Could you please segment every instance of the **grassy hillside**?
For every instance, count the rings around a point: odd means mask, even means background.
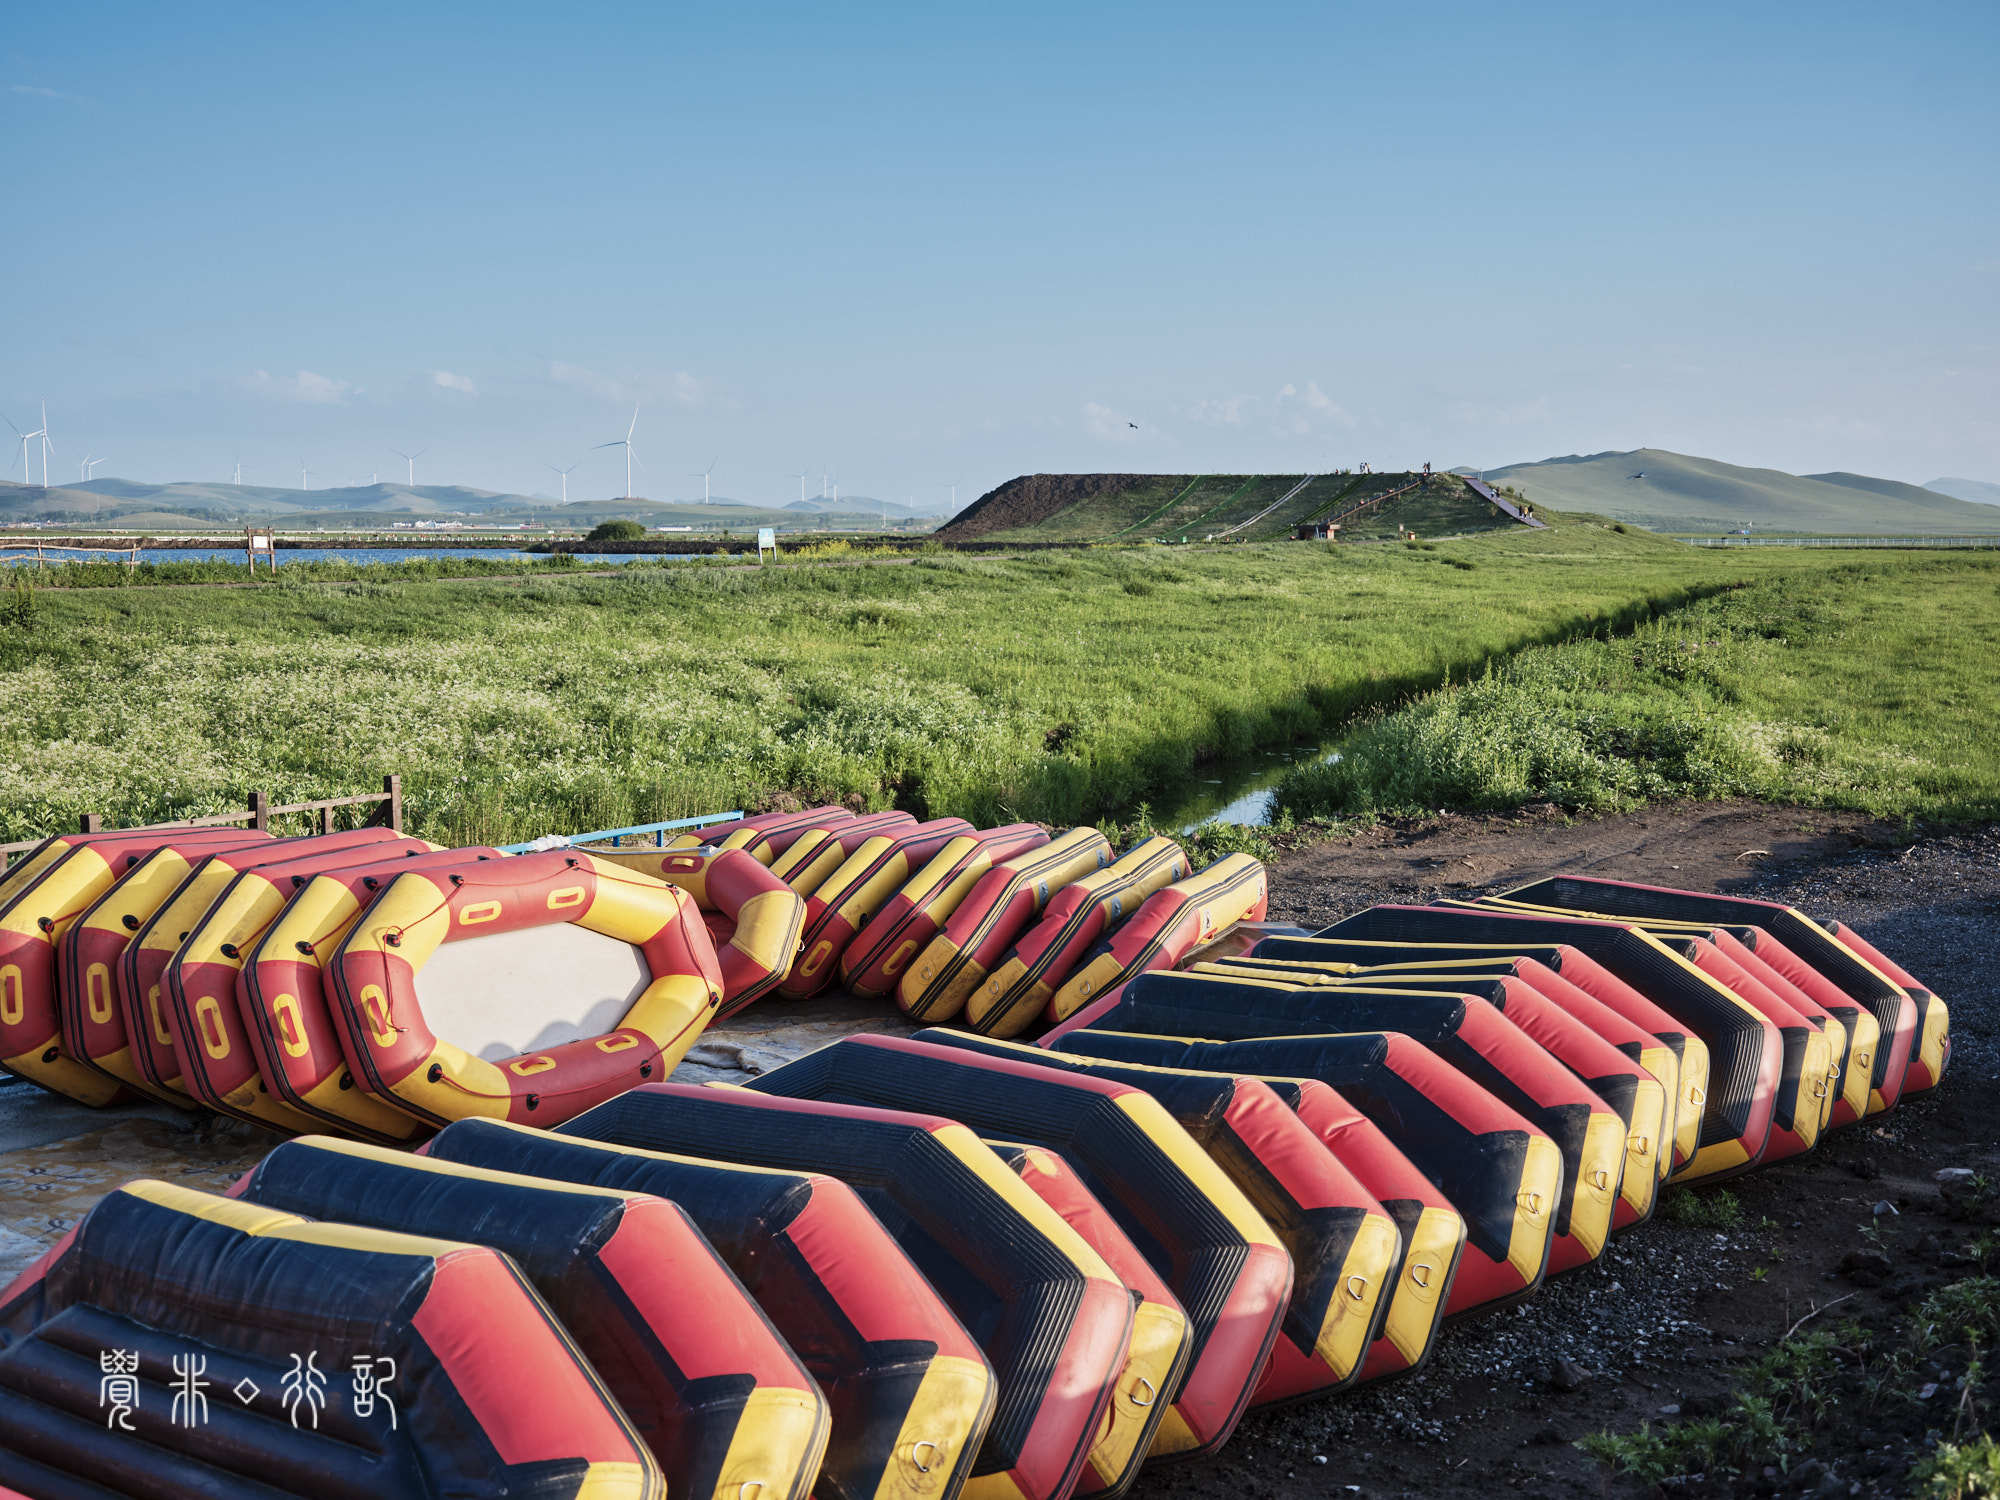
[[[989,493],[937,532],[941,539],[1087,543],[1200,540],[1261,541],[1289,537],[1300,522],[1325,519],[1360,501],[1408,485],[1419,476],[1407,474],[1333,474],[1291,475],[1038,475],[1021,477]],[[1475,496],[1456,476],[1434,475],[1429,486],[1392,500],[1342,528],[1344,536],[1394,535],[1400,521],[1428,535],[1502,529],[1514,524]]]
[[[109,588],[35,593],[32,607],[0,610],[0,838],[26,837],[95,810],[126,823],[233,807],[254,786],[286,801],[350,791],[402,771],[417,832],[443,840],[502,840],[773,802],[845,798],[994,821],[1092,819],[1183,790],[1195,765],[1325,735],[1355,713],[1477,670],[1496,655],[1634,617],[1774,568],[1765,556],[1721,554],[1583,523],[1461,542],[1338,549],[1291,544],[1202,549],[1139,548],[987,559],[944,554],[893,567],[631,568],[615,576],[524,582],[277,583],[254,589]]]
[[[1798,476],[1767,469],[1752,469],[1650,448],[1629,452],[1571,456],[1487,471],[1487,479],[1514,485],[1536,506],[1605,515],[1661,530],[1732,530],[1752,522],[1756,529],[1845,534],[1963,534],[2000,532],[2000,509],[1970,503],[1921,487],[1849,474]]]

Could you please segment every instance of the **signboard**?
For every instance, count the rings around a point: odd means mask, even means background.
[[[251,545],[254,550],[262,551],[269,550],[273,544],[270,536],[263,534],[252,534],[251,539]]]
[[[775,529],[771,527],[760,527],[757,532],[757,545],[759,560],[762,561],[764,551],[768,548],[775,558],[776,550]]]

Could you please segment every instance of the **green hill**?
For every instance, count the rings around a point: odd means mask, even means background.
[[[936,533],[940,539],[1079,543],[1202,540],[1259,541],[1289,537],[1301,523],[1329,519],[1354,506],[1419,482],[1414,473],[1413,474],[1145,475],[1138,474],[1028,475],[1009,481],[975,501]],[[1428,536],[1503,528],[1516,524],[1473,494],[1458,476],[1440,475],[1341,524],[1346,536],[1394,535],[1400,523]]]
[[[1840,472],[1800,476],[1769,469],[1754,469],[1653,449],[1576,455],[1485,471],[1487,480],[1513,485],[1538,507],[1598,513],[1663,531],[1735,530],[1747,525],[1774,531],[1850,534],[1939,534],[2000,532],[2000,509],[1961,500],[1924,487]]]

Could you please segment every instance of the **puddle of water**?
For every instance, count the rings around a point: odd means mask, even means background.
[[[1221,779],[1204,779],[1185,788],[1180,798],[1154,816],[1158,825],[1186,833],[1208,821],[1250,827],[1267,825],[1274,813],[1277,785],[1294,765],[1336,760],[1339,752],[1322,748],[1308,748],[1293,752],[1268,752],[1259,759],[1224,769]]]

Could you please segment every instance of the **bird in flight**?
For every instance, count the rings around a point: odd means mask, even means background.
[[[1634,480],[1640,480],[1645,477],[1644,472],[1640,471],[1628,477]]]
[[[1128,427],[1136,430],[1139,428],[1137,423],[1128,421]]]

